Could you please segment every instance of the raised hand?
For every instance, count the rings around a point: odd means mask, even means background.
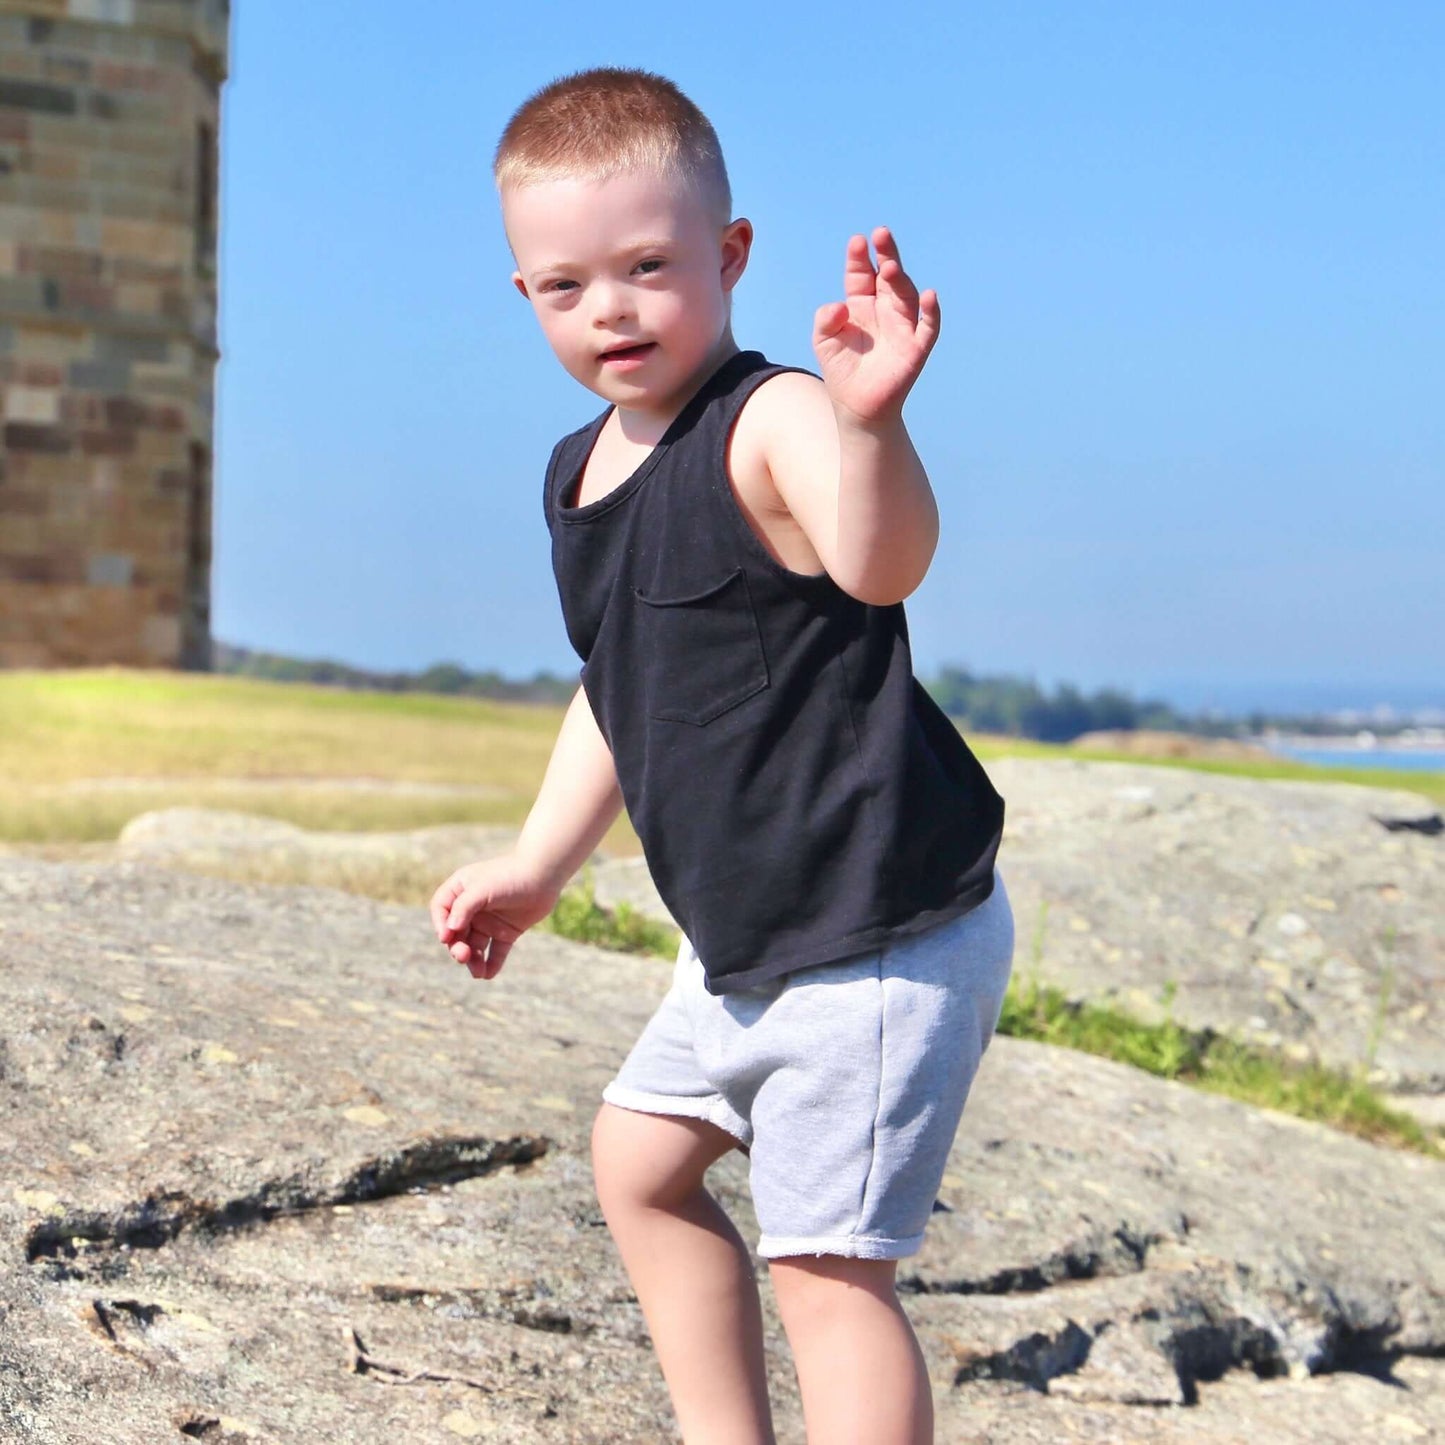
[[[940,309],[936,293],[930,289],[920,294],[902,267],[896,243],[887,227],[878,227],[871,233],[878,260],[875,270],[867,238],[855,234],[847,244],[844,277],[845,301],[824,304],[816,313],[813,342],[825,385],[834,404],[865,425],[891,420],[901,414],[902,404],[940,333]]]

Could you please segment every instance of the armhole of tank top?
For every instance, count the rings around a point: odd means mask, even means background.
[[[560,519],[563,508],[562,492],[565,479],[570,478],[579,463],[584,466],[595,444],[598,431],[613,408],[609,407],[584,426],[565,436],[555,445],[547,469],[544,488],[544,509],[549,532]]]
[[[558,474],[561,460],[570,438],[565,437],[556,443],[549,458],[544,477],[544,517],[549,533],[553,530],[556,518],[556,495]]]
[[[747,402],[759,387],[776,376],[788,373],[815,375],[803,367],[771,365],[747,376],[728,400],[733,406],[732,414],[723,428],[715,461],[723,481],[721,504],[730,517],[732,525],[754,560],[788,585],[815,598],[826,596],[847,597],[826,571],[816,574],[802,573],[789,568],[772,556],[742,510],[729,471],[728,460],[733,434]]]

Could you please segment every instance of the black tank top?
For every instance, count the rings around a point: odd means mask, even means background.
[[[545,497],[555,573],[569,638],[583,661],[582,684],[613,757],[623,797],[659,893],[697,951],[714,994],[749,987],[781,974],[862,953],[970,910],[991,895],[1005,803],[958,732],[913,677],[903,604],[872,606],[850,596],[827,576],[795,573],[771,558],[739,508],[726,474],[727,441],[745,401],[758,384],[783,371],[754,351],[727,360],[690,401],[636,471],[606,496],[581,507],[568,506],[607,412],[559,442],[548,466]]]

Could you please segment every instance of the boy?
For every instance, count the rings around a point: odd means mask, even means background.
[[[937,508],[900,411],[940,329],[937,297],[914,289],[886,228],[847,243],[844,300],[817,311],[814,341],[823,379],[741,352],[731,334],[730,294],[747,264],[753,228],[732,216],[725,168],[712,126],[673,84],[641,71],[600,70],[567,77],[537,92],[510,121],[494,166],[519,292],[528,299],[559,362],[610,407],[554,449],[544,497],[564,618],[585,667],[534,806],[511,856],[462,868],[439,888],[430,906],[438,937],[475,978],[494,979],[519,935],[544,916],[626,802],[661,895],[685,931],[670,992],[605,1094],[591,1139],[598,1197],[641,1304],[688,1445],[771,1441],[760,1306],[747,1246],[702,1182],[711,1163],[742,1147],[782,1320],[795,1358],[810,1442],[888,1445],[932,1440],[932,1397],[920,1349],[893,1287],[897,1260],[918,1250],[970,1082],[997,1020],[1013,952],[1013,918],[995,865],[1004,805],[965,743],[913,679],[901,601],[921,582],[937,543]]]

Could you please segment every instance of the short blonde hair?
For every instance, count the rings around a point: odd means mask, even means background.
[[[639,69],[599,68],[564,76],[539,90],[517,109],[503,132],[494,157],[494,177],[499,191],[566,177],[606,179],[633,169],[682,176],[718,206],[723,221],[730,219],[731,195],[724,161],[716,133],[704,114],[672,81]]]

